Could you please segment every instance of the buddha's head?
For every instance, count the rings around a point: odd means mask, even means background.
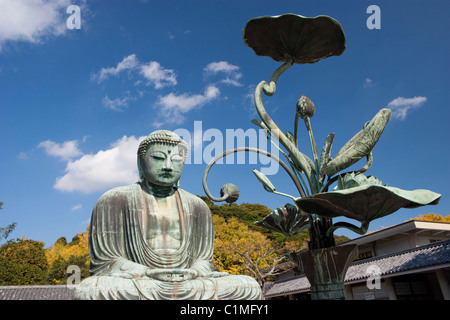
[[[159,130],[153,132],[144,139],[140,144],[138,150],[138,167],[141,182],[148,181],[154,185],[163,187],[172,186],[177,183],[181,176],[183,166],[187,156],[188,148],[187,144],[176,134],[170,131],[164,130]]]

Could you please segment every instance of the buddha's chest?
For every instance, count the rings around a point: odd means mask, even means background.
[[[147,228],[146,232],[147,236],[147,241],[152,249],[159,251],[169,251],[177,250],[181,244],[181,227],[180,216],[175,197],[168,197],[164,198],[157,198],[155,203],[152,204],[157,206],[149,209],[146,214]]]

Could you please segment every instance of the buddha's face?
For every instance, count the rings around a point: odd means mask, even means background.
[[[184,162],[184,150],[177,145],[155,144],[151,144],[144,157],[141,163],[141,170],[146,180],[155,185],[162,186],[172,186],[180,179]]]

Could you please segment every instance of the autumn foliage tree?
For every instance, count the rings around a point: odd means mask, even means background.
[[[294,237],[288,237],[280,233],[274,232],[262,227],[256,226],[255,222],[262,219],[273,211],[264,205],[257,204],[243,203],[238,205],[237,203],[217,205],[206,197],[200,196],[210,209],[213,216],[217,215],[228,221],[230,218],[234,217],[240,222],[248,226],[249,230],[257,231],[261,233],[274,243],[275,246],[282,246],[288,243],[295,244],[292,248],[299,248],[303,246],[309,238],[307,230],[304,231]]]
[[[78,266],[80,269],[80,280],[81,280],[89,276],[89,266],[90,262],[89,258],[88,239],[88,231],[77,234],[69,244],[66,239],[67,238],[62,237],[58,239],[52,247],[46,250],[46,257],[48,262],[49,268],[46,280],[47,283],[52,284],[67,284],[67,279],[70,275],[67,271],[70,266]]]
[[[430,221],[441,222],[450,222],[450,215],[445,216],[445,217],[441,215],[433,213],[428,213],[430,214],[425,214],[418,217],[414,218],[414,220]]]
[[[227,220],[215,214],[213,218],[215,230],[214,264],[220,271],[224,271],[233,274],[246,274],[255,278],[262,287],[269,277],[274,275],[281,270],[277,268],[279,262],[283,260],[280,249],[275,246],[274,243],[261,233],[257,231],[249,229],[247,225],[239,221],[234,216]]]

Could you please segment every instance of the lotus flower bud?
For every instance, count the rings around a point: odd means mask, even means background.
[[[225,201],[228,203],[233,203],[237,201],[239,197],[239,190],[234,184],[228,183],[229,184],[225,184],[222,188],[221,187],[220,194],[222,198],[226,193],[227,197]]]
[[[307,118],[311,118],[314,115],[315,109],[314,103],[307,97],[303,95],[298,99],[297,104],[297,114],[303,119]]]
[[[260,182],[261,182],[263,186],[268,192],[272,192],[276,191],[276,189],[268,178],[262,173],[255,169],[252,170],[252,171]]]
[[[382,185],[382,182],[378,179],[372,176],[365,176],[365,175],[361,173],[357,173],[351,172],[353,173],[348,173],[343,176],[344,177],[339,176],[338,181],[338,189],[341,190],[357,187],[365,185]]]

